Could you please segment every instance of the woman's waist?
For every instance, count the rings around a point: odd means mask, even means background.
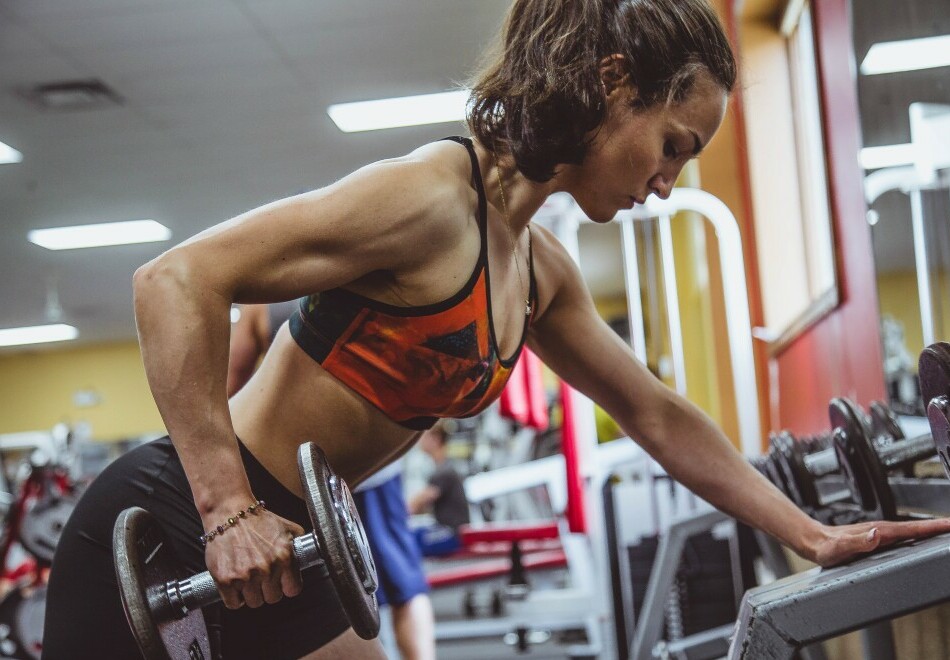
[[[304,442],[313,441],[323,449],[335,471],[350,483],[366,477],[413,439],[415,432],[395,422],[375,406],[329,374],[318,364],[306,357],[280,355],[286,351],[300,351],[290,339],[290,346],[275,344],[257,372],[243,389],[231,399],[231,415],[236,433],[255,457],[286,485],[299,487],[296,462],[297,447]]]

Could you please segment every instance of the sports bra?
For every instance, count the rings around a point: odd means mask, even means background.
[[[392,420],[415,431],[430,428],[439,417],[470,417],[486,409],[500,394],[522,350],[538,302],[529,232],[529,270],[531,315],[527,317],[517,349],[508,359],[500,356],[492,318],[487,245],[487,204],[477,158],[470,138],[449,137],[467,148],[472,162],[472,180],[477,192],[481,253],[468,281],[457,293],[443,301],[422,306],[394,306],[339,287],[302,298],[288,325],[295,342],[330,374],[378,408]]]

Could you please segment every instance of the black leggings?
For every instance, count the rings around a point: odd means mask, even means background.
[[[88,658],[131,659],[141,657],[123,613],[115,575],[111,543],[113,526],[121,510],[138,505],[156,516],[176,554],[191,574],[206,570],[204,552],[198,540],[203,529],[180,460],[168,437],[138,447],[109,465],[86,490],[64,530],[55,555],[48,586],[43,648],[44,660]],[[219,604],[205,610],[206,621],[220,621],[223,657],[227,660],[235,658],[299,658],[325,645],[350,627],[324,564],[303,571],[304,589],[300,595],[254,609],[229,610]],[[241,455],[255,496],[266,501],[267,509],[309,530],[313,528],[304,501],[286,489],[241,445]]]

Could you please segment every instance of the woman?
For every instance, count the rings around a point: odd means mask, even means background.
[[[896,539],[948,530],[946,522],[826,528],[803,514],[745,462],[703,413],[659,383],[597,316],[576,266],[552,235],[528,222],[549,194],[568,191],[590,218],[603,223],[652,194],[667,197],[682,166],[709,142],[721,122],[736,75],[733,55],[716,17],[703,0],[514,0],[504,31],[502,52],[475,84],[468,122],[475,140],[436,141],[400,158],[371,164],[325,189],[279,201],[207,230],[140,268],[134,279],[136,319],[149,383],[171,438],[132,452],[108,469],[89,490],[63,536],[50,582],[44,657],[135,655],[112,584],[108,536],[119,509],[141,502],[172,532],[176,551],[199,569],[204,559],[222,593],[221,630],[226,657],[382,658],[377,643],[359,640],[346,626],[325,576],[305,574],[306,588],[290,562],[290,540],[306,522],[294,455],[299,443],[316,440],[340,475],[352,484],[402,453],[435,418],[475,414],[494,399],[525,342],[564,379],[595,400],[678,480],[721,509],[772,534],[805,557],[829,565]],[[227,404],[226,385],[229,308],[233,302],[268,302],[303,297],[299,312],[279,334],[252,381]],[[203,553],[196,538],[260,498],[268,508],[247,516],[208,543]]]

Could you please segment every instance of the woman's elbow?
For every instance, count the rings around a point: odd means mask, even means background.
[[[186,256],[178,254],[173,250],[159,256],[136,269],[133,275],[133,297],[137,314],[143,305],[164,299],[175,289],[188,289],[190,280],[194,279],[194,267]]]

